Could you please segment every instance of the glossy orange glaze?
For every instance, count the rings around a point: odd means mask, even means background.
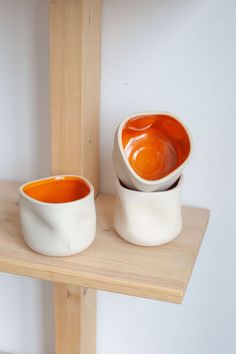
[[[122,143],[125,154],[130,164],[137,174],[144,179],[149,180],[157,180],[164,177],[173,171],[185,161],[190,152],[190,141],[187,133],[181,123],[174,118],[168,115],[156,114],[158,115],[137,116],[127,121],[122,130]]]
[[[63,203],[78,200],[88,195],[90,191],[90,187],[83,180],[78,177],[72,176],[58,176],[60,177],[55,177],[30,183],[25,186],[23,190],[27,195],[37,200],[42,202],[53,203]]]

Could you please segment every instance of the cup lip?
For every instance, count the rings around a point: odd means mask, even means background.
[[[158,186],[164,183],[169,180],[175,175],[179,173],[184,167],[190,159],[192,155],[193,147],[193,143],[192,136],[190,132],[183,121],[180,118],[173,114],[169,112],[165,111],[148,111],[144,112],[139,112],[129,116],[121,122],[118,128],[117,133],[118,143],[119,149],[121,153],[126,166],[130,172],[133,177],[140,182],[146,185],[154,186]],[[188,155],[181,165],[180,165],[170,173],[163,177],[159,179],[155,180],[148,180],[143,178],[136,173],[136,172],[128,162],[125,154],[124,151],[122,143],[122,132],[123,128],[127,121],[133,118],[140,116],[146,116],[148,115],[166,115],[172,117],[178,121],[184,128],[186,131],[189,138],[190,146],[189,154]]]
[[[80,176],[81,175],[67,174],[63,174],[59,175],[56,175],[39,179],[27,182],[23,184],[19,187],[19,194],[24,198],[35,204],[56,207],[62,206],[66,205],[79,204],[88,199],[93,195],[94,195],[94,188],[90,181],[84,177]],[[24,192],[24,188],[28,185],[32,183],[37,182],[54,179],[62,179],[67,177],[72,177],[78,178],[82,180],[87,184],[89,188],[89,192],[85,197],[72,201],[67,202],[57,203],[44,202],[31,197],[27,194]]]
[[[175,187],[171,188],[171,186],[169,189],[160,191],[159,190],[150,192],[145,192],[143,191],[130,189],[122,185],[118,177],[116,175],[115,178],[115,183],[118,188],[121,189],[127,193],[134,194],[136,194],[154,196],[158,194],[161,195],[173,192],[181,188],[183,184],[184,176],[185,175],[181,174]]]

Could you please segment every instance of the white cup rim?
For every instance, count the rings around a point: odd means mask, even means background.
[[[179,178],[177,180],[173,185],[176,183],[176,187],[175,185],[173,188],[171,187],[166,190],[148,192],[136,190],[130,189],[122,185],[118,177],[116,175],[115,178],[115,183],[117,187],[123,190],[127,193],[144,195],[153,195],[153,196],[158,194],[161,195],[173,192],[182,187],[184,176],[182,173]]]
[[[148,111],[144,112],[136,113],[128,117],[121,122],[119,126],[117,131],[118,145],[124,161],[126,166],[135,179],[144,184],[152,186],[157,186],[162,184],[169,180],[175,175],[179,173],[184,167],[190,159],[192,155],[193,145],[192,135],[188,129],[185,124],[180,118],[173,114],[165,111],[153,111],[147,112]],[[133,118],[140,116],[144,116],[147,115],[166,115],[172,117],[178,121],[183,127],[186,131],[189,138],[190,146],[190,150],[188,155],[186,159],[175,169],[172,172],[161,178],[156,180],[148,180],[143,178],[136,173],[136,172],[128,162],[125,154],[124,151],[122,143],[122,131],[124,126],[127,121]]]
[[[79,175],[69,174],[63,174],[61,175],[57,175],[39,179],[27,182],[23,184],[19,187],[19,194],[24,198],[35,204],[48,206],[55,207],[63,206],[65,205],[80,204],[91,197],[91,195],[94,195],[94,188],[90,181],[84,177],[83,177]],[[56,203],[48,202],[44,202],[36,199],[30,196],[26,193],[24,192],[24,188],[28,185],[35,182],[38,182],[46,180],[55,179],[62,179],[66,177],[72,177],[78,178],[82,180],[88,185],[89,189],[89,193],[84,197],[72,201],[66,202],[60,202]]]

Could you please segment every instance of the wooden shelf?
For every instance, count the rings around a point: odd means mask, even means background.
[[[104,290],[177,303],[181,303],[194,265],[209,218],[209,210],[189,207],[183,207],[183,215],[184,225],[183,230],[177,239],[169,244],[157,247],[141,247],[130,244],[123,240],[115,233],[112,222],[114,201],[114,196],[100,195],[97,199],[98,228],[96,239],[90,248],[78,255],[67,257],[51,257],[43,256],[32,251],[23,241],[18,215],[18,184],[10,182],[0,182],[0,271],[34,277],[56,282]]]

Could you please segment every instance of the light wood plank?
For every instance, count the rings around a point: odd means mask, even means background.
[[[70,285],[66,286],[63,284],[56,284],[54,288],[55,302],[55,310],[56,342],[55,348],[57,354],[76,354],[80,353],[87,354],[96,354],[96,290]]]
[[[96,192],[98,191],[99,149],[99,97],[100,75],[100,30],[101,0],[50,0],[50,53],[51,99],[51,134],[52,156],[52,174],[80,174],[89,179],[94,185]]]
[[[183,230],[176,240],[163,246],[146,248],[133,245],[126,242],[117,235],[113,228],[113,217],[114,197],[100,195],[97,199],[97,215],[98,219],[96,239],[90,247],[80,254],[68,257],[49,257],[40,255],[30,250],[25,244],[22,237],[18,216],[18,208],[17,203],[18,197],[16,184],[5,182],[1,182],[0,187],[0,222],[0,270],[6,272],[20,274],[62,283],[76,285],[121,293],[177,303],[181,303],[206,229],[209,217],[209,210],[200,208],[183,207]]]
[[[50,5],[50,57],[51,79],[51,135],[52,157],[52,174],[78,174],[88,178],[94,186],[96,195],[98,191],[98,182],[99,160],[98,156],[99,116],[100,59],[100,40],[101,0],[51,0]],[[55,285],[56,346],[56,354],[95,354],[96,338],[96,291],[77,286],[64,285]]]

